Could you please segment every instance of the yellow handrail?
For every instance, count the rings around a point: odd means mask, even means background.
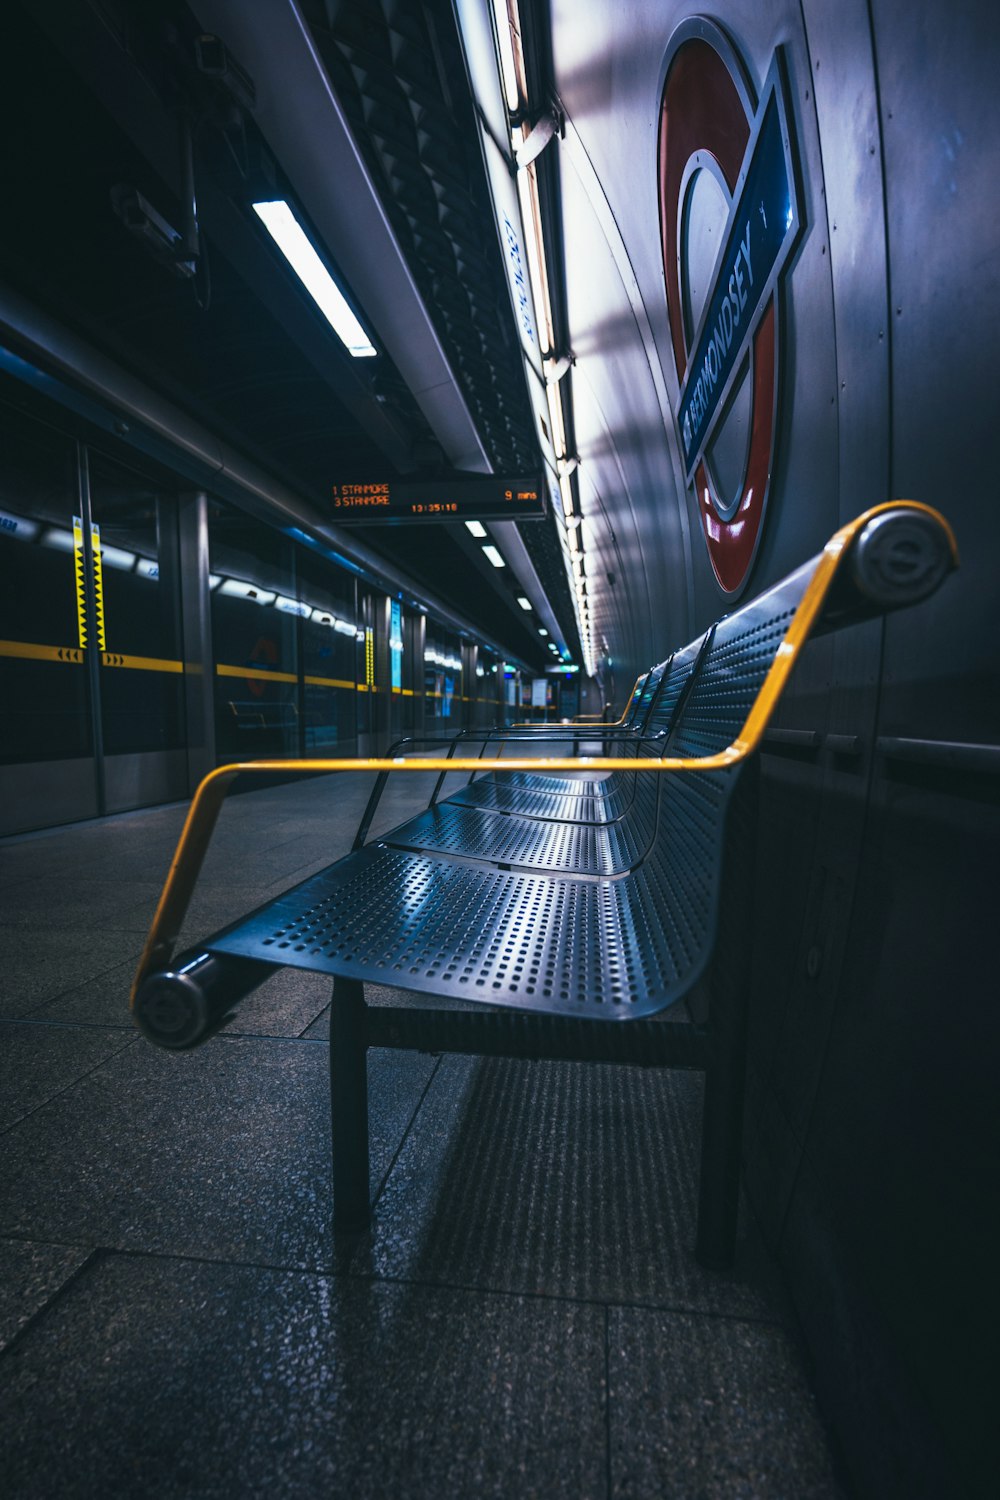
[[[825,547],[738,736],[722,751],[703,757],[669,757],[641,760],[619,756],[551,757],[517,757],[504,761],[504,770],[569,772],[598,768],[605,772],[622,771],[656,774],[722,769],[738,763],[757,748],[777,701],[823,607],[850,543],[874,516],[895,509],[917,510],[932,516],[944,528],[956,566],[959,552],[951,527],[936,509],[919,502],[895,501],[874,506],[836,532]],[[396,758],[347,758],[255,761],[220,766],[205,776],[194,795],[140,961],[131,992],[130,1006],[134,1006],[137,990],[148,973],[169,962],[219,812],[231,784],[238,775],[307,774],[334,772],[472,772],[484,769],[479,758]]]

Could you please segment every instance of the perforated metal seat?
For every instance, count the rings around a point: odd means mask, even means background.
[[[607,875],[622,873],[638,863],[645,855],[655,828],[657,787],[651,780],[641,782],[623,817],[603,824],[509,815],[447,802],[438,804],[384,836],[384,841],[392,847],[477,859],[501,867],[512,866],[568,873]]]
[[[453,793],[447,800],[451,804],[528,818],[600,825],[612,823],[627,815],[635,795],[635,776],[617,771],[599,779],[558,780],[541,772],[504,772],[497,769]],[[614,753],[639,758],[663,755],[674,714],[697,661],[704,637],[652,669],[644,683],[640,713],[642,729],[613,740]]]
[[[685,836],[672,850],[663,848],[628,879],[599,880],[528,872],[511,872],[374,845],[350,856],[210,943],[214,951],[442,996],[563,1015],[611,1020],[654,1014],[684,994],[704,965],[714,890],[710,862],[693,875],[688,860],[710,833],[703,819],[702,790]]]
[[[209,942],[209,951],[518,1008],[611,1020],[653,1014],[688,992],[711,952],[727,796],[741,770],[734,768],[660,778],[625,772],[607,798],[590,800],[605,813],[590,826],[541,822],[533,843],[524,818],[515,821],[514,843],[536,870],[503,870],[486,833],[515,820],[480,815],[474,824],[456,798],[395,831],[377,845],[358,851]],[[677,713],[669,744],[681,754],[708,754],[731,743],[773,659],[806,582],[796,576],[719,624],[709,646],[704,637],[677,655],[670,685]],[[452,841],[450,851],[437,846],[433,856],[403,845],[420,836]],[[624,817],[617,846],[609,837],[607,809],[620,804]],[[457,844],[463,811],[474,842]],[[559,857],[591,861],[589,869],[557,864]],[[540,794],[513,788],[509,796],[528,802]],[[646,830],[646,844],[626,842]]]
[[[671,663],[669,659],[656,665],[638,682],[622,726],[614,726],[609,731],[599,724],[589,725],[584,731],[578,726],[568,726],[599,740],[606,736],[615,753],[639,754],[647,735],[652,740],[663,734],[666,726],[656,712],[666,672]],[[505,772],[499,768],[492,768],[471,784],[483,788],[474,798],[455,793],[450,800],[461,801],[467,806],[484,807],[502,811],[521,811],[506,804],[503,797],[494,803],[485,787],[492,785],[542,792],[546,794],[590,797],[601,796],[612,791],[617,780],[614,775],[596,780],[558,778],[535,772]],[[501,747],[513,739],[515,751],[521,743],[512,736],[497,735]],[[565,732],[565,727],[544,730],[557,738]],[[528,737],[529,741],[542,739],[542,726]],[[552,817],[564,817],[566,812],[554,811]],[[534,811],[527,816],[546,816],[542,812]],[[658,753],[650,745],[646,753]]]
[[[644,751],[593,790],[557,793],[486,779],[368,847],[364,847],[218,934],[168,972],[154,973],[155,959],[169,952],[186,905],[168,882],[137,978],[136,1013],[146,1034],[167,1046],[185,1046],[203,1037],[232,1004],[280,964],[334,975],[330,1049],[335,1221],[346,1228],[368,1221],[366,1053],[369,1046],[400,1046],[503,1055],[619,1060],[702,1068],[706,1074],[697,1254],[706,1265],[728,1265],[735,1238],[750,952],[754,751],[789,671],[810,630],[830,629],[928,597],[954,564],[954,541],[936,512],[904,504],[877,508],[837,534],[822,556],[729,616],[671,660],[658,700],[667,756],[660,766]],[[366,1007],[362,985],[366,982],[476,1003],[464,1008]],[[658,1025],[650,1018],[692,993],[704,974],[709,1005],[697,1024]],[[199,860],[207,839],[196,800],[173,871],[181,871],[188,838]],[[226,783],[240,768],[229,767],[207,779],[199,793]],[[349,763],[304,762],[301,770],[345,768]],[[391,774],[396,762],[375,762],[380,775]]]

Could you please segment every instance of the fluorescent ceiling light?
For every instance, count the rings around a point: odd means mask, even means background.
[[[320,309],[351,355],[355,357],[372,357],[376,351],[338,286],[325,266],[287,203],[282,200],[254,203],[253,208]]]
[[[483,538],[487,536],[486,528],[478,521],[472,520],[465,523],[466,527],[475,538]]]
[[[328,612],[315,607],[311,613],[311,619],[316,623],[326,625],[335,628],[338,623],[334,616]],[[355,628],[350,627],[352,636]]]
[[[492,545],[485,545],[482,549],[493,566],[497,568],[501,568],[506,566],[505,561],[496,547]]]
[[[134,566],[136,559],[135,553],[109,545],[102,545],[100,549],[102,566],[117,570],[130,571]]]
[[[348,621],[338,619],[334,619],[333,624],[333,629],[338,633],[355,636],[359,640],[364,638],[363,632],[357,632],[355,625]]]
[[[60,528],[51,526],[46,529],[41,538],[42,545],[48,546],[60,551],[73,552],[75,544],[73,532]]]
[[[532,609],[531,602],[524,596],[518,596],[517,601],[521,608],[527,611]]]
[[[40,529],[39,523],[33,520],[0,510],[0,531],[6,536],[31,541],[36,537]]]
[[[275,601],[275,608],[282,612],[302,618],[309,618],[312,612],[309,605],[301,601],[279,594]]]
[[[541,636],[546,636],[550,633],[543,627],[539,627],[538,632]]]
[[[234,579],[226,579],[221,586],[221,593],[228,596],[244,598],[261,605],[270,605],[276,597],[275,592],[261,589],[249,583]]]
[[[159,565],[158,561],[139,556],[136,566],[137,575],[154,581],[159,578]],[[217,578],[212,583],[212,575],[210,575],[210,588],[215,587],[221,582],[221,578]]]

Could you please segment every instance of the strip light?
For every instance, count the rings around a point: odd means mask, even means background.
[[[283,200],[255,202],[253,208],[301,281],[352,357],[373,357],[376,351],[339,287],[325,266],[287,203]]]
[[[552,441],[558,458],[558,484],[567,532],[560,531],[564,563],[588,675],[595,676],[596,664],[586,590],[583,535],[575,533],[579,523],[570,478],[580,460],[567,452],[566,427],[560,385],[572,362],[565,354],[560,358],[555,355],[554,323],[537,177],[533,151],[530,161],[522,148],[532,131],[525,116],[527,89],[518,0],[492,0],[500,73],[511,124],[511,148],[517,163],[516,182],[527,253],[529,278],[544,342],[543,367]],[[567,391],[566,398],[571,410],[572,396]]]
[[[485,554],[491,563],[496,568],[501,568],[506,566],[505,561],[497,548],[492,545],[484,545],[482,549]]]
[[[466,528],[470,531],[471,535],[477,538],[485,538],[488,534],[486,528],[477,520],[465,521]]]

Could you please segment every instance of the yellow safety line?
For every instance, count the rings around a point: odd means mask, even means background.
[[[353,680],[332,679],[326,677],[311,675],[304,675],[303,680],[304,684],[325,687],[340,688],[354,690],[356,685]]]
[[[285,672],[266,670],[260,670],[247,666],[234,666],[226,664],[216,664],[216,675],[224,677],[231,677],[290,683],[298,683],[298,675]]]
[[[504,770],[538,772],[623,771],[651,775],[724,769],[735,765],[755,750],[794,665],[822,609],[850,542],[875,515],[892,510],[909,509],[929,514],[943,526],[957,565],[958,549],[950,526],[935,509],[919,502],[894,501],[873,507],[840,529],[826,545],[740,733],[726,749],[705,757],[668,757],[640,761],[624,757],[512,757],[504,763]],[[334,772],[479,772],[484,766],[479,758],[401,758],[272,760],[222,765],[205,776],[194,795],[153,921],[132,987],[130,1007],[144,978],[152,969],[169,962],[219,812],[232,782],[238,775],[311,774]]]
[[[113,668],[124,668],[136,670],[154,671],[173,674],[184,674],[184,663],[178,660],[154,658],[103,651],[101,657],[102,666]]]
[[[13,641],[0,640],[0,657],[5,657],[52,661],[74,664],[82,664],[84,660],[83,648],[55,646]]]

